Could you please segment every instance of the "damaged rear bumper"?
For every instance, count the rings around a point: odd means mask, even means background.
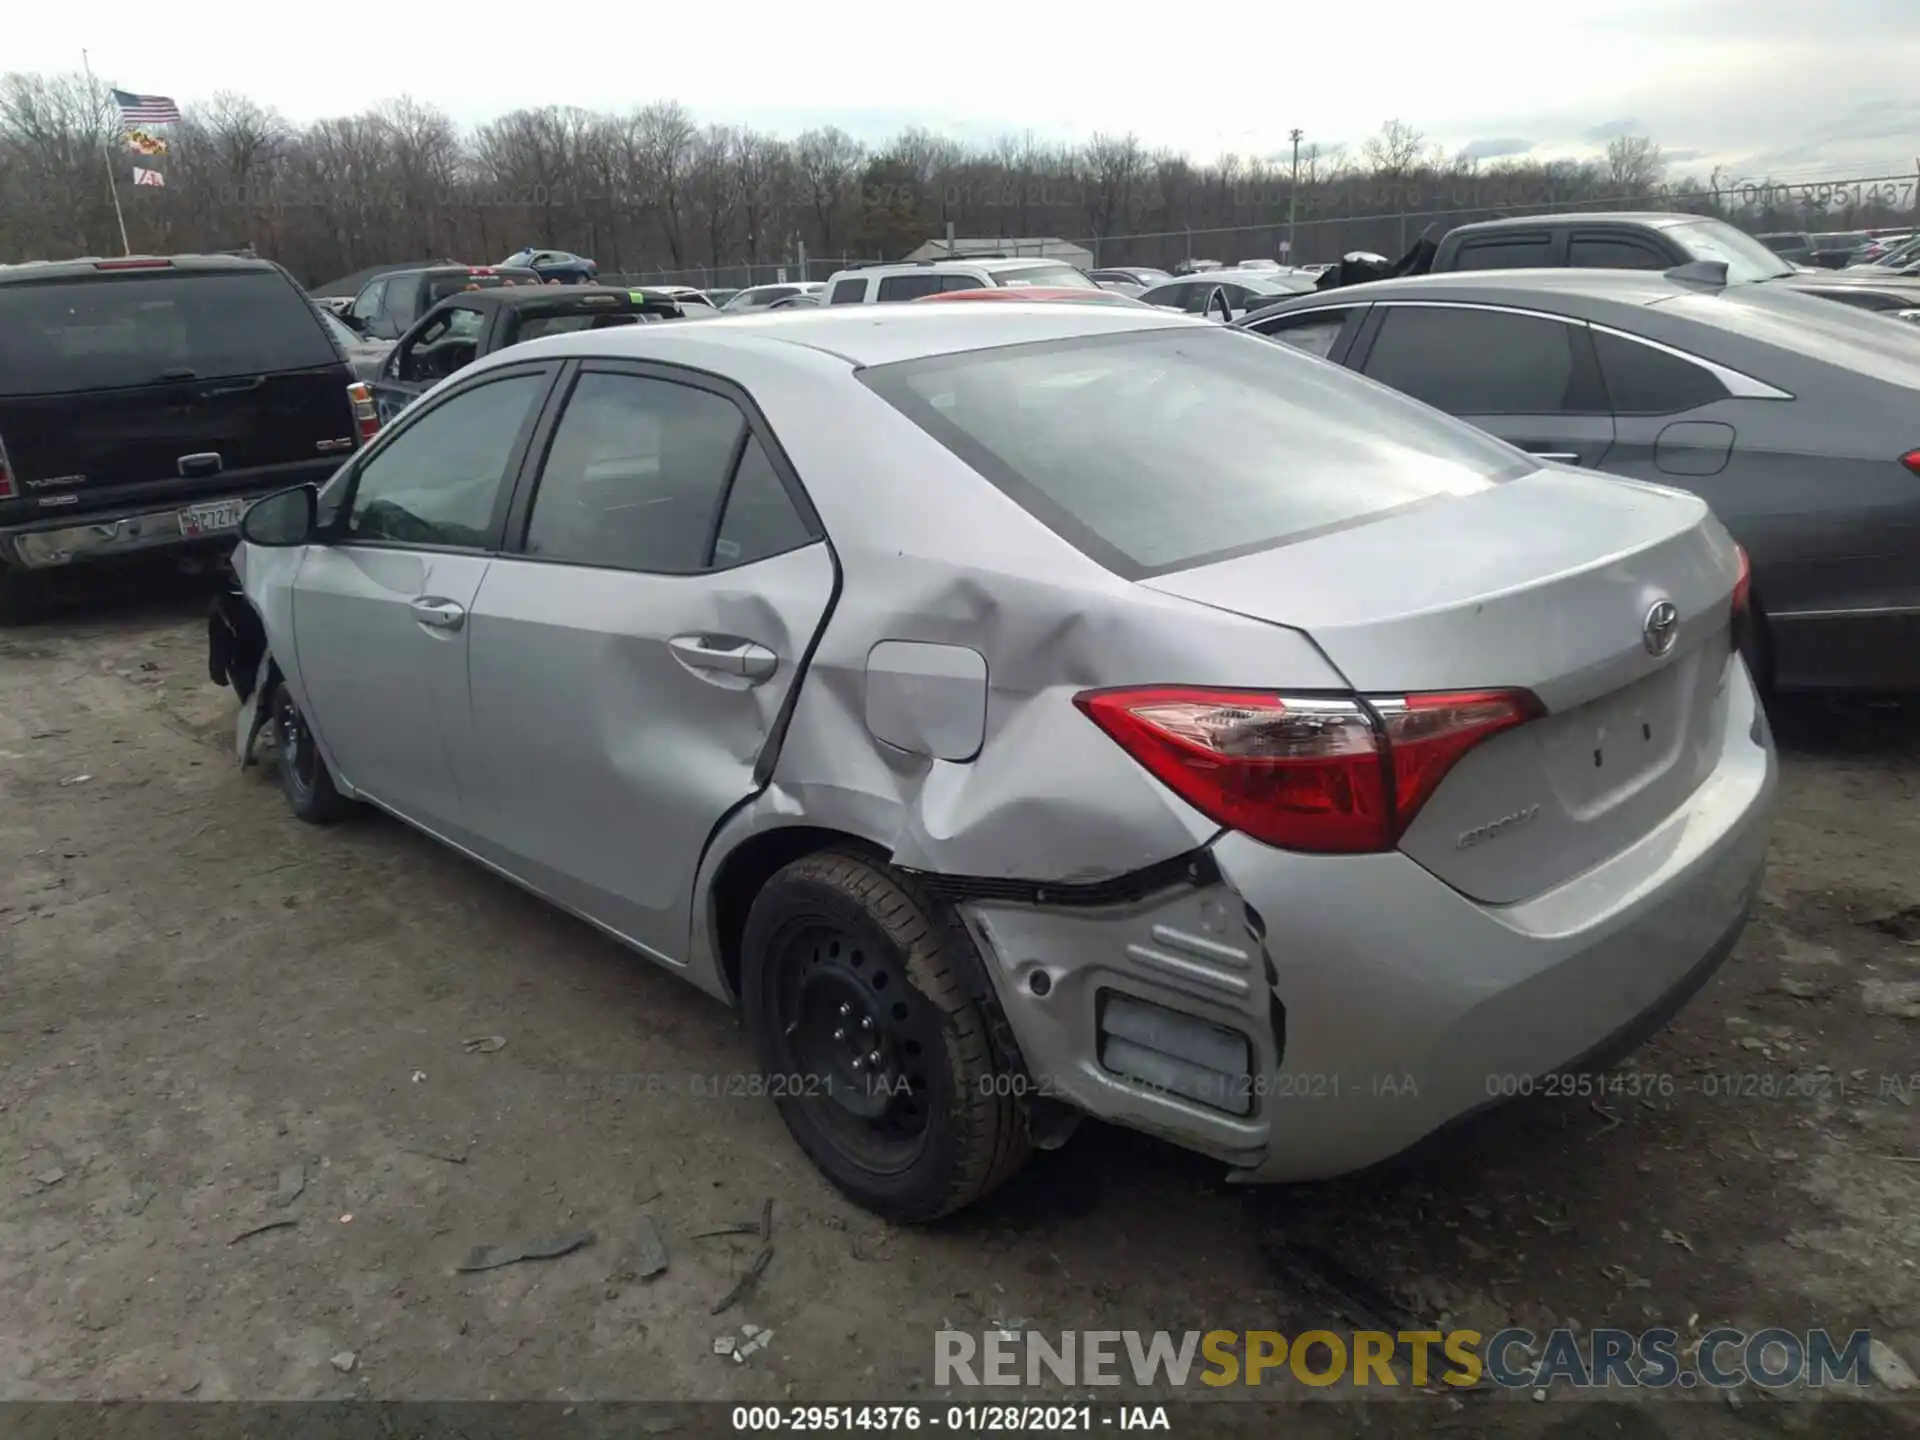
[[[1208,847],[1219,878],[1123,904],[1066,908],[974,899],[961,905],[1023,1053],[1031,1091],[1225,1160],[1251,1181],[1329,1178],[1391,1158],[1443,1127],[1557,1074],[1613,1057],[1658,1027],[1707,980],[1734,945],[1758,895],[1777,773],[1769,734],[1743,666],[1733,666],[1722,761],[1707,781],[1655,830],[1599,866],[1523,903],[1495,907],[1470,901],[1404,855],[1318,856],[1284,853],[1231,833]]]

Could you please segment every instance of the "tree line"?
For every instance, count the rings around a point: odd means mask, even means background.
[[[1276,254],[1286,235],[1297,234],[1300,260],[1326,260],[1355,247],[1396,253],[1433,218],[1454,222],[1552,208],[1661,205],[1723,215],[1755,230],[1860,228],[1903,223],[1914,215],[1914,185],[1779,186],[1673,175],[1660,147],[1647,137],[1620,136],[1594,161],[1451,157],[1399,119],[1355,147],[1304,146],[1294,155],[1225,156],[1205,164],[1125,135],[1102,134],[1074,147],[1019,134],[976,148],[915,128],[875,147],[828,126],[785,139],[734,125],[700,125],[683,105],[663,99],[615,115],[562,106],[517,110],[466,131],[435,107],[405,97],[357,114],[299,125],[249,97],[223,92],[167,128],[160,188],[130,186],[132,158],[106,89],[78,74],[9,73],[0,77],[0,262],[120,252],[106,166],[110,157],[133,250],[170,253],[252,247],[312,285],[375,264],[443,256],[483,264],[530,244],[591,255],[609,276],[791,264],[803,250],[824,268],[847,258],[895,258],[947,230],[964,237],[1062,237],[1090,246],[1104,264],[1170,264],[1188,254],[1229,260]]]

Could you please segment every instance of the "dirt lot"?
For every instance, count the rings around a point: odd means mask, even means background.
[[[1764,906],[1729,966],[1637,1063],[1674,1079],[1669,1096],[1558,1100],[1499,1114],[1411,1173],[1280,1192],[1224,1187],[1215,1167],[1143,1139],[1090,1126],[981,1212],[934,1231],[894,1230],[851,1208],[813,1174],[766,1101],[695,1096],[689,1077],[750,1072],[749,1050],[730,1012],[570,920],[378,816],[323,832],[294,822],[268,780],[231,762],[232,696],[206,682],[201,595],[101,604],[0,639],[0,1398],[932,1399],[932,1332],[942,1328],[1304,1328],[1410,1315],[1492,1331],[1504,1324],[1870,1327],[1916,1365],[1920,1354],[1920,721],[1898,712],[1796,708],[1784,716],[1785,792]],[[1915,1404],[1784,1401],[1746,1390],[1737,1404],[1703,1396],[1601,1406],[1498,1396],[1305,1406],[1290,1432],[1680,1436],[1727,1433],[1896,1434],[1920,1420]],[[596,1240],[564,1258],[465,1275],[453,1268],[474,1246],[521,1244],[589,1230]],[[758,1218],[772,1199],[774,1256],[754,1295],[722,1316],[709,1313],[761,1248],[757,1235],[694,1239],[695,1232]],[[638,1280],[640,1216],[653,1216],[673,1258],[665,1276]],[[773,1328],[772,1345],[743,1364],[712,1353],[743,1321]]]

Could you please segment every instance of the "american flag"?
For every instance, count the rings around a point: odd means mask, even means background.
[[[129,125],[178,123],[182,118],[175,101],[168,97],[130,93],[116,90],[111,91],[114,102],[122,112],[125,122]]]

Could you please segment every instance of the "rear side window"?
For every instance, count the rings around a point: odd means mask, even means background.
[[[1547,232],[1531,232],[1522,234],[1493,236],[1463,242],[1452,268],[1459,270],[1472,270],[1549,267],[1554,265],[1552,235]]]
[[[148,385],[168,379],[215,379],[257,375],[339,364],[339,355],[306,297],[276,272],[158,273],[9,284],[0,288],[0,394],[27,395]]]
[[[1587,268],[1663,270],[1678,262],[1671,260],[1648,243],[1627,237],[1575,235],[1569,243],[1568,265],[1577,268]]]
[[[856,277],[835,282],[829,302],[834,305],[863,302],[867,283],[866,277]]]
[[[941,275],[924,273],[893,275],[882,278],[879,285],[878,300],[882,302],[908,301],[939,292],[942,288],[945,277]],[[970,284],[966,288],[975,288]]]
[[[810,543],[813,537],[757,437],[749,437],[735,474],[714,548],[713,564],[718,568],[749,564]]]
[[[1497,441],[1334,368],[1242,332],[1195,326],[1174,334],[1155,331],[984,350],[867,368],[860,379],[974,469],[1091,558],[1130,579],[1306,537],[1439,496],[1473,493],[1531,470],[1525,458]]]
[[[1664,351],[1602,330],[1592,336],[1614,413],[1621,415],[1672,415],[1726,398],[1729,393],[1720,380],[1707,369]]]
[[[1398,306],[1388,308],[1363,368],[1369,377],[1455,416],[1582,414],[1576,382],[1575,327],[1560,321],[1483,309]]]
[[[523,548],[529,557],[608,568],[670,574],[694,573],[706,567],[714,519],[746,425],[740,410],[726,398],[698,388],[641,376],[589,372],[579,377],[561,417],[541,471]]]
[[[606,328],[636,323],[638,316],[631,312],[609,312],[603,310],[566,314],[532,315],[521,318],[513,341],[518,343],[550,335]]]
[[[488,276],[444,275],[429,278],[426,283],[425,307],[430,307],[449,296],[472,290],[498,288],[511,283],[507,278],[496,275]]]
[[[1345,324],[1349,312],[1345,310],[1315,312],[1311,315],[1284,317],[1252,327],[1256,332],[1322,358],[1329,355]]]

